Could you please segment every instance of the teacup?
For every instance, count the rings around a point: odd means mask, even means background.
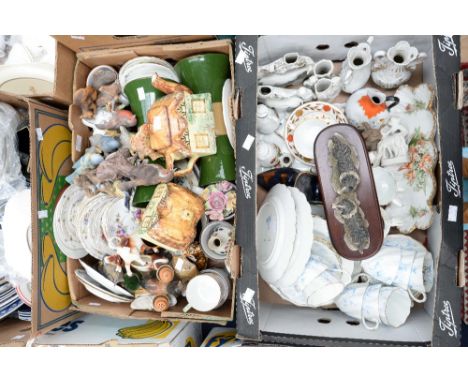
[[[401,257],[400,250],[388,244],[388,239],[391,239],[394,235],[388,235],[382,247],[376,255],[368,259],[362,261],[361,264],[364,272],[376,279],[385,284],[391,285],[397,276],[399,269]]]
[[[190,280],[187,286],[186,293],[187,304],[182,311],[187,312],[192,308],[198,311],[203,312],[211,311],[220,307],[225,303],[228,297],[230,288],[230,281],[227,272],[221,269],[210,269],[203,271],[197,276]]]
[[[345,286],[335,274],[339,273],[338,271],[326,270],[320,274],[304,289],[304,293],[308,296],[307,301],[308,305],[314,308],[331,304],[335,299],[343,290]]]
[[[393,327],[399,327],[404,323],[409,315],[411,307],[411,301],[407,292],[401,288],[388,286],[384,286],[381,284],[374,284],[370,285],[367,283],[357,283],[348,285],[344,291],[336,301],[336,304],[342,312],[352,317],[360,320],[367,329],[374,330],[380,326],[380,322]]]
[[[297,280],[294,285],[297,290],[302,291],[318,277],[322,273],[327,270],[327,265],[322,262],[318,259],[310,255],[308,262],[307,262],[303,272]]]

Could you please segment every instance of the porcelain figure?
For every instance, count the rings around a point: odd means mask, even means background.
[[[297,53],[287,53],[282,57],[267,65],[259,66],[258,73],[258,80],[259,84],[278,86],[285,86],[290,85],[303,79],[310,75],[314,67],[314,62],[310,57],[302,56]]]
[[[342,82],[342,90],[347,93],[352,93],[361,88],[366,84],[370,77],[371,73],[371,66],[372,58],[370,45],[373,41],[373,37],[370,37],[365,43],[361,43],[357,46],[350,48],[347,54],[347,57],[343,64],[340,75]]]

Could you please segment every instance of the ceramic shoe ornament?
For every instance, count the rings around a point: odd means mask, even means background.
[[[341,90],[341,81],[340,77],[334,77],[332,78],[320,78],[314,85],[314,89],[317,100],[327,102],[331,102],[340,94]]]
[[[314,62],[310,57],[298,55],[300,53],[287,53],[282,57],[267,65],[259,66],[258,71],[258,83],[263,85],[282,86],[286,86],[302,80],[310,75],[314,67]]]
[[[174,176],[179,177],[189,174],[198,158],[205,156],[216,154],[216,147],[215,124],[210,93],[193,95],[190,89],[182,85],[163,79],[156,74],[152,78],[152,86],[168,95],[156,101],[149,110],[147,116],[148,123],[141,125],[136,135],[130,136],[129,143],[132,152],[137,153],[141,160],[147,157],[155,160],[161,157],[165,158],[167,168],[171,171],[174,167],[174,162],[181,159],[190,158],[188,165],[185,169],[174,172]]]
[[[423,62],[423,60],[428,56],[423,52],[419,52],[417,48],[412,46],[406,41],[401,41],[386,51],[379,51],[374,54],[374,63],[372,67],[372,79],[374,83],[383,88],[388,89],[393,89],[405,83],[410,79],[418,64]]]
[[[279,112],[283,112],[297,108],[300,105],[315,98],[314,92],[310,89],[306,87],[301,87],[293,89],[289,89],[278,87],[264,85],[260,85],[257,92],[259,101],[270,107],[275,109]]]
[[[347,93],[352,93],[361,88],[368,82],[371,74],[371,66],[372,58],[370,45],[373,41],[373,37],[370,37],[367,41],[349,49],[346,59],[343,64],[340,75],[342,83],[342,90]]]
[[[398,98],[391,96],[387,96],[380,91],[372,88],[363,88],[353,93],[349,98],[346,104],[345,110],[348,121],[358,129],[360,130],[375,129],[379,129],[385,125],[390,117],[389,112],[399,102]]]

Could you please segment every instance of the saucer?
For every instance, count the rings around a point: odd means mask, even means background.
[[[310,102],[302,105],[292,112],[286,123],[284,131],[284,139],[290,151],[297,159],[310,166],[314,166],[314,143],[319,133],[328,126],[340,123],[347,123],[347,119],[342,111],[331,104],[323,102]]]
[[[296,214],[295,203],[287,186],[279,184],[271,189],[260,209],[257,216],[257,238],[256,236],[258,265],[260,274],[265,281],[269,283],[276,283],[283,275],[287,267],[294,248],[294,243],[296,235]]]
[[[222,101],[224,122],[226,129],[228,138],[230,143],[234,150],[236,149],[235,132],[235,126],[232,119],[232,103],[231,105],[232,97],[232,83],[230,79],[227,79],[224,84],[222,90]]]

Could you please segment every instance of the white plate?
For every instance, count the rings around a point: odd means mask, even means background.
[[[257,216],[257,251],[259,272],[264,280],[269,283],[276,283],[283,275],[287,267],[293,251],[296,232],[296,214],[294,201],[287,187],[281,184],[277,184],[269,192]]]
[[[282,277],[277,283],[277,287],[284,288],[293,284],[299,277],[303,271],[309,257],[313,243],[313,219],[310,206],[304,194],[294,187],[289,187],[289,190],[294,200],[297,220],[296,227],[296,235],[293,252],[289,261],[288,267]]]
[[[236,146],[235,133],[235,126],[232,119],[232,107],[231,103],[232,99],[232,83],[230,79],[227,79],[223,85],[222,94],[222,101],[224,122],[226,129],[228,138],[230,143],[235,151]]]
[[[20,281],[16,287],[16,291],[20,299],[27,305],[31,307],[32,305],[32,294],[31,283],[28,281]]]
[[[133,301],[133,298],[129,298],[118,295],[109,291],[101,286],[94,280],[82,269],[75,270],[75,274],[78,279],[85,287],[90,293],[102,299],[110,302],[121,303],[127,303]]]
[[[32,96],[42,94],[50,93],[53,91],[55,78],[54,69],[52,65],[44,63],[38,63],[34,64],[4,65],[0,67],[0,90],[3,91],[12,93]]]
[[[118,285],[114,284],[111,280],[108,279],[103,275],[80,259],[79,261],[88,275],[94,280],[101,285],[106,288],[110,291],[118,295],[130,297],[134,297],[131,293],[126,290]]]

